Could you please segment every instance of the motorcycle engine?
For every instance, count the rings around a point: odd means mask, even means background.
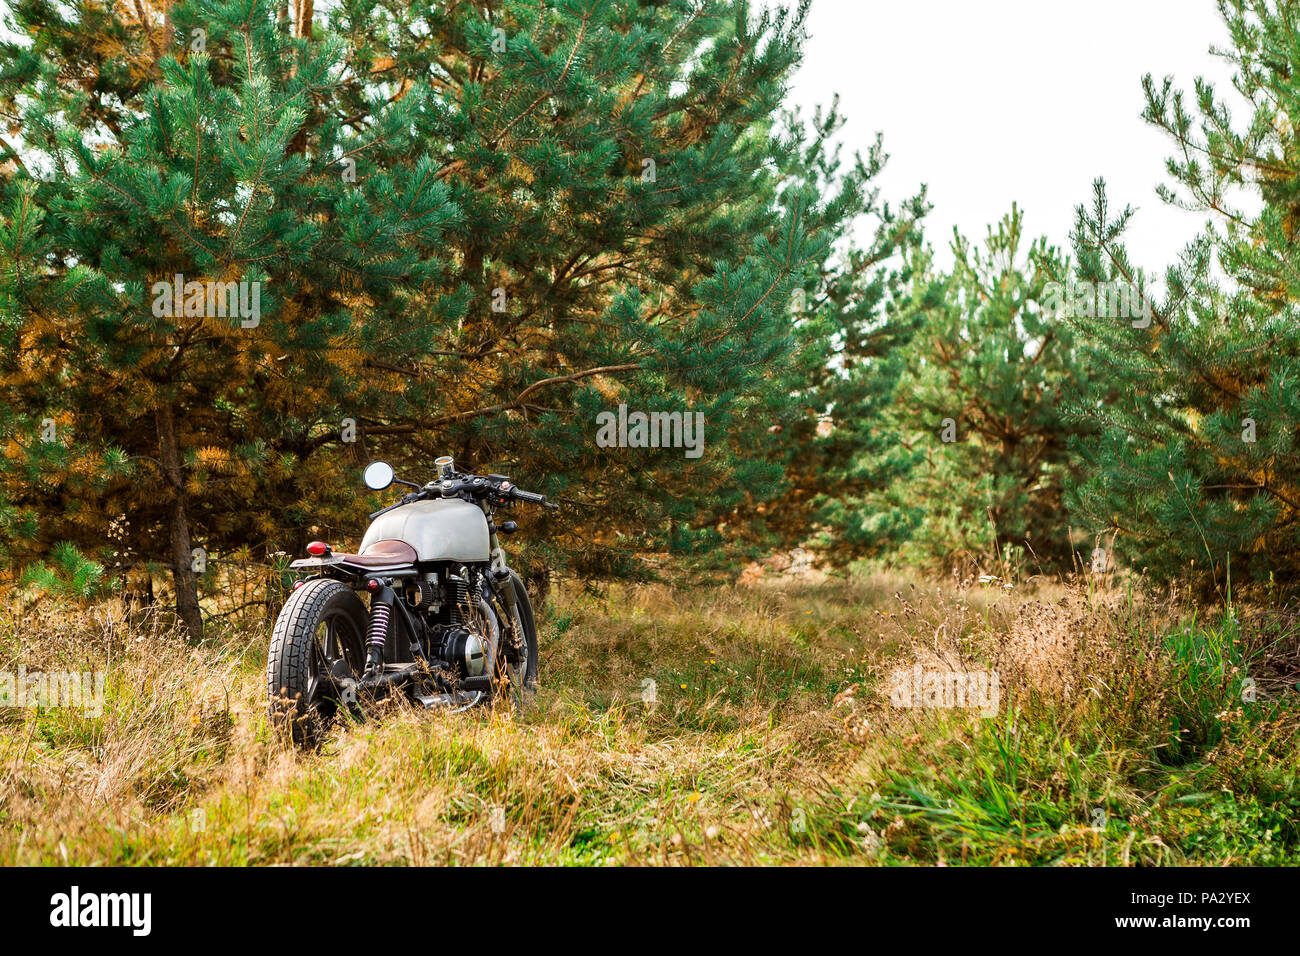
[[[487,654],[483,641],[478,634],[463,626],[448,628],[444,635],[441,656],[454,669],[458,676],[479,676],[484,672]]]
[[[422,589],[418,606],[425,610],[435,635],[432,644],[434,655],[448,666],[458,678],[477,677],[485,673],[493,653],[496,627],[479,595],[478,588],[467,575],[447,574],[435,599],[425,599]]]

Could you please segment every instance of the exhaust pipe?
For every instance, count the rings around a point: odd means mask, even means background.
[[[425,707],[431,709],[450,708],[449,713],[460,713],[476,705],[482,697],[482,691],[467,692],[460,691],[453,693],[443,693],[425,696],[416,695],[415,699]]]
[[[414,679],[417,673],[416,666],[412,664],[399,670],[391,671],[386,671],[363,678],[357,682],[358,689],[373,692],[390,689],[402,686]]]

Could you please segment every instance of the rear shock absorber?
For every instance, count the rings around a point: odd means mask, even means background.
[[[367,652],[366,671],[368,675],[382,670],[384,648],[386,644],[390,619],[395,593],[391,587],[382,586],[373,592],[367,644]]]

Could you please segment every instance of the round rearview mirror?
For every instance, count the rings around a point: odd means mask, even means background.
[[[389,463],[382,461],[376,461],[369,464],[365,469],[363,479],[367,487],[373,490],[382,490],[390,486],[394,480],[394,470]]]

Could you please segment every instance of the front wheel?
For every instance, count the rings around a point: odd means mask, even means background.
[[[345,694],[343,680],[356,680],[364,671],[367,612],[362,602],[349,587],[333,579],[317,579],[307,582],[292,593],[276,620],[269,653],[267,674],[271,721],[276,727],[287,730],[295,743],[307,747],[317,747]]]
[[[498,654],[497,697],[509,699],[516,710],[521,710],[531,702],[538,685],[538,638],[532,606],[522,581],[512,570],[507,585],[514,589],[515,620],[509,621],[510,615],[503,606],[505,602],[498,599],[496,603],[499,609],[498,617],[502,622],[502,652]],[[515,629],[522,634],[522,653],[514,653],[504,646],[507,642],[506,632]]]

